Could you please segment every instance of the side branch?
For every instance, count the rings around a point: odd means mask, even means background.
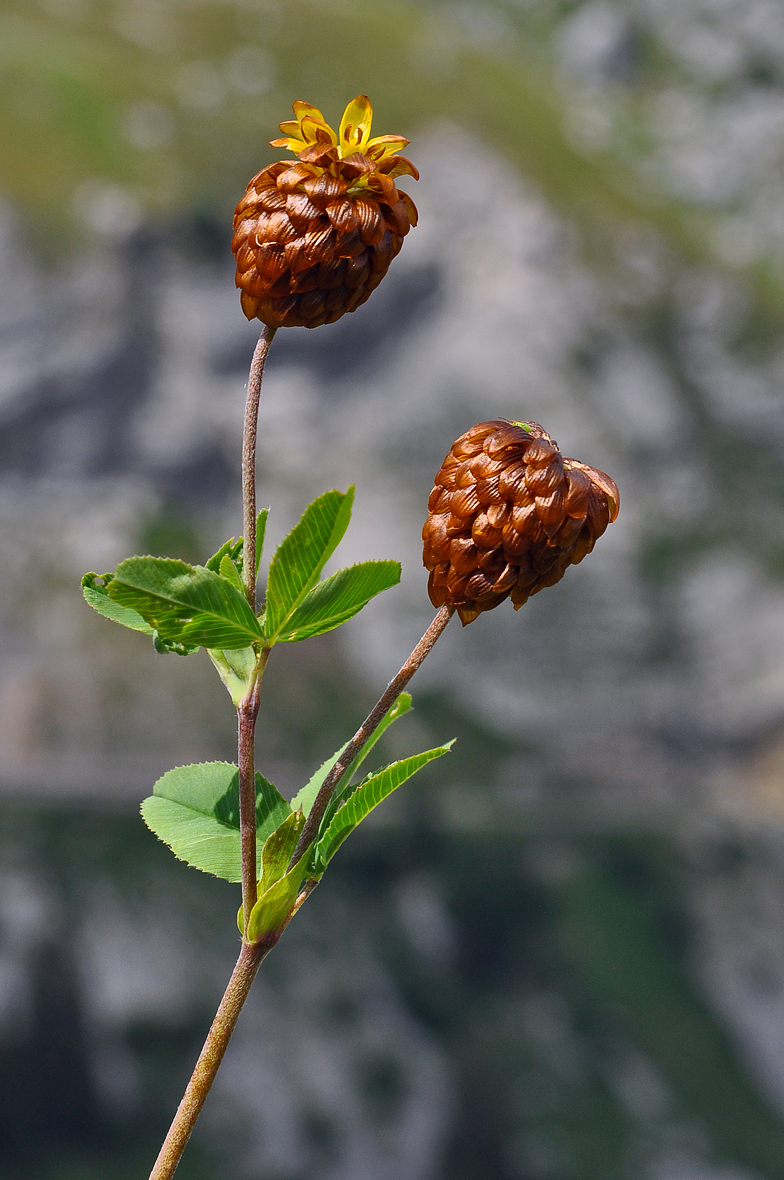
[[[316,837],[321,820],[332,796],[345,773],[429,653],[451,619],[455,608],[444,604],[438,611],[430,625],[410,655],[347,746],[326,777],[315,799],[289,865],[295,865]]]
[[[259,405],[263,372],[270,345],[277,329],[265,324],[258,341],[253,356],[249,373],[243,435],[242,464],[243,528],[244,545],[243,550],[243,583],[247,600],[255,612],[256,602],[256,447]]]

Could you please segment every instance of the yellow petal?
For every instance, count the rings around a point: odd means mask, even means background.
[[[298,153],[309,145],[305,141],[297,137],[287,137],[269,141],[270,146],[285,148],[293,152]]]
[[[308,116],[324,124],[326,121],[321,111],[310,104],[301,100],[297,100],[292,104],[292,108],[297,119],[300,124],[304,118]]]
[[[313,144],[319,142],[329,143],[335,146],[337,139],[334,130],[322,119],[318,120],[312,115],[304,115],[301,122],[299,134],[307,144]]]
[[[286,136],[299,135],[299,131],[300,125],[299,121],[293,120],[280,122],[279,127],[282,133]]]
[[[358,95],[346,108],[340,126],[338,139],[341,157],[363,151],[369,139],[372,119],[372,108],[369,98],[365,95]]]
[[[365,148],[365,153],[371,159],[379,161],[401,150],[408,145],[410,141],[404,137],[393,135],[386,135],[370,139]]]

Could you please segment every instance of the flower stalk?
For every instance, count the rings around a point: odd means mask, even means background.
[[[290,867],[296,864],[315,838],[328,804],[346,771],[361,751],[429,653],[449,622],[454,612],[454,607],[446,605],[440,608],[430,625],[420,640],[347,746],[326,777],[314,802],[290,862]]]
[[[243,582],[246,596],[250,606],[255,612],[256,606],[256,449],[258,419],[262,378],[269,349],[277,328],[265,325],[255,348],[251,363],[248,382],[243,435],[242,460],[243,534]]]

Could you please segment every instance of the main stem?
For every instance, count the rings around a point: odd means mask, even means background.
[[[260,655],[254,678],[247,694],[237,707],[238,721],[238,750],[243,928],[246,934],[251,911],[257,898],[256,803],[254,752],[256,718],[258,714],[261,679],[270,651],[265,648]],[[258,418],[262,379],[266,360],[276,329],[265,324],[254,351],[249,372],[244,422],[242,455],[243,545],[243,584],[248,604],[256,612],[256,449]]]
[[[192,1076],[149,1180],[171,1180],[217,1072],[261,961],[281,936],[282,928],[270,939],[254,945],[243,942],[240,955]],[[455,608],[442,606],[424,635],[360,727],[325,780],[317,796],[292,859],[292,865],[299,859],[312,841],[330,798],[348,768],[428,654],[450,620]],[[309,880],[305,885],[290,916],[299,908],[317,883]],[[253,889],[255,898],[255,786],[254,782],[253,809]],[[253,727],[249,717],[244,739],[250,744],[250,766],[252,772],[252,747]],[[245,847],[243,843],[243,874],[245,867]],[[255,684],[260,684],[260,673]]]
[[[243,941],[240,954],[194,1070],[157,1159],[148,1180],[171,1180],[176,1170],[222,1060],[260,964],[282,934],[282,928],[267,939],[252,945]],[[243,925],[246,936],[250,914],[257,897],[256,862],[256,808],[254,742],[262,675],[269,655],[269,648],[261,651],[250,688],[238,707],[238,753],[243,913]],[[444,606],[344,751],[320,789],[291,862],[295,863],[314,839],[328,802],[346,770],[370,737],[429,652],[451,618],[453,608]],[[242,468],[243,508],[243,584],[248,602],[256,610],[256,439],[261,383],[266,357],[276,329],[265,326],[254,352],[249,376],[243,439]],[[309,881],[301,893],[293,914],[315,885]]]
[[[171,1180],[211,1087],[260,964],[279,937],[279,932],[274,938],[253,945],[243,942],[239,957],[192,1075],[150,1176],[150,1180]],[[238,706],[238,752],[243,920],[245,932],[257,895],[256,862],[256,806],[254,744],[262,675],[269,655],[269,648],[260,652],[252,683],[245,697]],[[256,441],[262,378],[268,351],[276,329],[265,325],[254,351],[249,374],[244,422],[242,456],[243,534],[243,584],[247,600],[256,613]]]
[[[257,860],[255,762],[254,754],[255,728],[259,707],[262,675],[271,649],[264,648],[259,658],[252,686],[246,696],[237,707],[241,864],[243,919],[243,929],[246,935],[251,912],[257,900]]]
[[[243,943],[238,960],[192,1075],[148,1180],[169,1180],[173,1176],[221,1063],[241,1010],[262,960],[271,947],[262,943],[253,946]]]

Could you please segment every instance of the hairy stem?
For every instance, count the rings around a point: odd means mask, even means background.
[[[235,967],[190,1080],[150,1176],[150,1180],[168,1180],[173,1176],[218,1070],[261,961],[280,937],[281,930],[253,946],[244,941]],[[251,685],[237,708],[243,926],[246,933],[251,912],[257,898],[255,766],[254,745],[262,676],[271,650],[263,647],[259,655]],[[256,611],[256,440],[262,377],[269,347],[277,329],[265,325],[254,351],[249,374],[242,446],[243,545],[243,585],[248,603]]]
[[[256,721],[259,709],[261,681],[271,649],[265,647],[260,655],[251,689],[237,707],[240,826],[243,929],[246,935],[251,912],[257,899],[257,861],[255,760],[254,753]]]
[[[149,1180],[169,1180],[173,1176],[222,1060],[237,1022],[238,1017],[262,960],[271,948],[270,943],[263,942],[252,946],[243,942],[239,957],[190,1080],[150,1176]]]
[[[290,919],[316,887],[317,881],[307,881],[285,923],[260,943],[252,945],[245,942],[189,1083],[150,1176],[149,1180],[169,1180],[173,1176],[218,1070],[261,961],[277,942]],[[291,862],[295,864],[311,843],[330,798],[348,768],[431,650],[454,613],[453,608],[444,605],[439,611],[423,636],[355,735],[325,780],[314,803]],[[255,789],[253,759],[253,739],[261,678],[269,651],[262,652],[253,688],[238,708],[239,732],[244,924],[246,931],[250,911],[249,898],[256,896],[255,859]],[[246,899],[246,866],[252,864],[252,891]],[[249,806],[252,799],[251,821],[243,821],[243,807]],[[245,832],[252,830],[252,851],[249,840],[246,851]],[[243,782],[250,783],[252,792],[243,789]]]
[[[243,528],[244,545],[243,550],[243,583],[247,599],[255,613],[256,602],[256,446],[259,405],[263,372],[270,345],[277,329],[265,324],[255,348],[249,372],[243,436],[242,464]]]
[[[285,926],[316,886],[316,881],[307,881],[285,923],[260,942],[252,945],[244,941],[235,967],[190,1080],[150,1176],[150,1180],[169,1180],[174,1174],[215,1077],[260,964],[278,940]],[[257,899],[256,860],[256,806],[254,744],[262,675],[269,655],[268,647],[261,650],[251,686],[237,708],[243,917],[246,938],[251,910]],[[430,651],[453,614],[453,608],[441,607],[428,629],[353,738],[321,786],[290,864],[294,864],[311,844],[330,798],[346,771]],[[243,583],[247,600],[256,611],[256,483],[255,462],[258,413],[262,373],[275,328],[265,327],[256,347],[250,370],[243,439],[242,485],[243,491]]]
[[[243,927],[246,932],[251,911],[256,901],[256,813],[254,748],[256,719],[258,714],[261,677],[270,652],[266,648],[261,653],[252,685],[238,707],[238,749]],[[243,434],[242,458],[243,542],[243,583],[247,600],[255,614],[256,608],[256,440],[262,379],[266,360],[276,329],[265,324],[254,351],[249,372]]]
[[[317,795],[291,859],[290,867],[297,862],[316,837],[321,820],[332,796],[346,771],[369,739],[429,653],[449,622],[454,612],[454,607],[444,605],[439,609],[430,625],[412,652],[347,746],[326,777]]]

